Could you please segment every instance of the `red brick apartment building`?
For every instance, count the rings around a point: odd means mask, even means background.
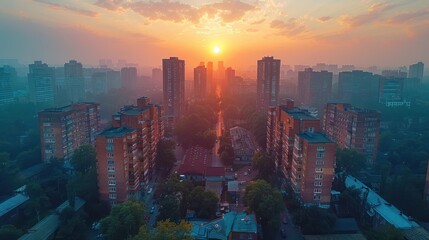
[[[290,173],[292,164],[293,148],[295,139],[295,135],[303,132],[307,130],[318,132],[321,130],[320,124],[320,120],[310,115],[308,111],[294,107],[294,103],[293,100],[287,100],[285,105],[270,108],[268,116],[267,133],[267,152],[273,156],[276,160],[277,167],[280,167],[285,176],[290,176]]]
[[[376,160],[379,138],[380,118],[380,114],[378,111],[362,108],[353,107],[349,104],[337,103],[330,103],[326,105],[323,126],[324,130],[328,136],[336,142],[340,148],[346,148],[355,150],[365,155],[368,164],[372,166]]]
[[[273,156],[286,177],[290,179],[294,190],[305,204],[319,204],[324,205],[329,204],[335,161],[336,143],[329,139],[325,134],[321,133],[321,125],[320,120],[314,117],[307,111],[294,107],[294,102],[291,100],[287,100],[286,105],[270,108],[268,117],[267,136],[267,152]]]
[[[158,142],[163,136],[162,109],[160,106],[150,103],[150,98],[142,97],[137,100],[137,106],[124,106],[119,112],[112,116],[112,127],[109,131],[114,131],[114,129],[132,129],[136,133],[135,141],[131,144],[136,147],[128,150],[128,154],[133,153],[133,162],[129,161],[126,163],[119,160],[121,159],[113,159],[116,165],[121,165],[120,169],[127,168],[129,174],[125,176],[128,181],[138,188],[136,189],[129,185],[117,186],[116,191],[120,190],[123,186],[127,186],[128,191],[128,195],[134,195],[134,192],[147,185],[152,176],[155,165],[156,149]],[[112,144],[102,140],[105,136],[101,133],[97,138],[97,161],[99,166],[103,166],[101,162],[105,161],[106,150],[111,148]],[[108,200],[111,202],[120,202],[125,200],[121,198],[114,199],[100,191],[102,200]],[[111,183],[115,180],[99,177],[99,186],[106,185],[106,181]],[[108,170],[104,168],[98,168],[99,176],[103,175],[109,174]],[[124,150],[123,154],[125,158],[125,145],[120,151]],[[125,136],[121,135],[124,140]],[[118,192],[118,198],[120,192]]]
[[[296,134],[293,149],[293,157],[291,173],[291,183],[294,190],[301,198],[305,204],[316,205],[329,205],[330,201],[332,183],[334,172],[336,147],[336,143],[329,139],[324,133],[307,131],[302,133]]]
[[[78,103],[58,108],[52,108],[46,109],[38,113],[40,136],[42,159],[45,162],[49,162],[52,158],[63,159],[66,161],[70,160],[75,150],[81,146],[81,145],[88,144],[94,145],[96,136],[99,131],[100,116],[99,113],[99,104],[93,103]]]
[[[137,194],[140,189],[140,162],[138,158],[138,137],[137,130],[123,127],[107,129],[97,136],[96,147],[97,145],[97,163],[98,181],[100,200],[107,201],[111,204],[115,204],[117,202],[124,202],[131,196]]]

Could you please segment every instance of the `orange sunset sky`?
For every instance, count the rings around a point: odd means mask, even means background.
[[[396,67],[420,61],[429,63],[429,0],[393,0],[389,1],[367,0],[170,0],[152,1],[132,0],[11,0],[0,2],[0,58],[18,58],[23,64],[39,59],[51,64],[61,64],[70,59],[75,59],[86,64],[96,64],[100,58],[124,59],[142,66],[160,66],[162,57],[176,56],[185,60],[188,67],[194,67],[201,61],[222,59],[229,65],[240,68],[256,64],[256,60],[268,55],[281,59],[283,64],[314,64],[319,62],[368,66],[375,65]],[[216,56],[213,52],[214,46],[219,46],[221,51]]]

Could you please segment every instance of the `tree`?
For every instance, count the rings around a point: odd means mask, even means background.
[[[0,239],[5,240],[15,240],[19,238],[23,233],[23,231],[17,228],[13,225],[4,225],[0,227]]]
[[[348,149],[337,149],[336,154],[336,172],[344,171],[348,173],[349,174],[356,176],[359,172],[365,168],[366,164],[366,159],[364,155],[354,150]]]
[[[234,158],[234,154],[231,154],[230,151],[223,151],[220,155],[220,159],[225,166],[231,166],[233,164]]]
[[[203,187],[199,186],[198,186],[194,188],[190,194],[190,198],[189,203],[190,209],[196,211],[197,216],[200,218],[205,218],[210,219],[214,217],[216,213],[218,200],[216,194],[210,191],[205,191]]]
[[[119,240],[126,239],[135,235],[138,233],[139,229],[144,223],[144,218],[145,210],[143,204],[135,200],[129,200],[125,202],[114,206],[109,216],[101,220],[101,230],[105,239],[110,240]]]
[[[333,229],[336,219],[335,215],[327,210],[317,207],[310,207],[308,208],[302,208],[293,214],[293,220],[295,224],[301,226],[301,231],[305,234],[325,234],[330,233]]]
[[[272,181],[274,176],[275,169],[275,165],[274,158],[261,151],[260,151],[256,153],[255,154],[252,159],[252,166],[254,170],[258,170],[259,173],[259,177],[267,181]]]
[[[35,213],[36,213],[37,219],[39,222],[40,220],[40,216],[43,211],[47,210],[50,204],[49,198],[46,195],[44,191],[41,186],[37,183],[32,182],[26,185],[25,191],[29,198],[28,206],[30,210],[31,211]]]
[[[163,198],[160,202],[160,206],[159,211],[158,220],[168,220],[168,219],[175,222],[179,220],[180,218],[180,202],[181,202],[180,198],[180,194],[175,195],[177,196],[172,195],[168,195]]]
[[[284,210],[284,206],[283,199],[281,194],[278,190],[271,187],[266,181],[262,180],[258,180],[251,183],[246,187],[244,197],[244,202],[250,212],[254,212],[262,225],[263,233],[268,239],[272,239],[277,231],[280,223],[280,213]]]
[[[176,161],[176,158],[174,152],[174,147],[175,143],[173,141],[167,140],[163,140],[163,139],[158,142],[157,146],[156,163],[156,167],[158,170],[169,171],[174,165]]]
[[[60,225],[58,230],[57,237],[62,239],[75,240],[84,239],[86,235],[87,229],[85,222],[85,220],[83,220],[87,217],[83,214],[79,212],[75,212],[73,208],[69,207],[67,207],[61,211],[60,216]]]
[[[386,225],[388,226],[381,227],[364,232],[368,240],[400,240],[404,239],[402,232],[391,225]]]
[[[21,182],[17,175],[18,171],[18,170],[15,164],[10,160],[9,155],[8,153],[4,152],[0,152],[0,187],[1,185],[0,191],[0,195],[4,195],[12,193],[14,189],[16,189],[21,183]]]
[[[71,162],[75,172],[77,172],[83,174],[83,175],[91,172],[96,171],[96,152],[93,146],[89,145],[83,145],[76,149],[71,160]]]
[[[189,202],[189,197],[190,193],[194,187],[191,181],[181,181],[177,175],[172,175],[174,176],[169,177],[166,181],[160,184],[158,188],[156,193],[157,193],[162,197],[164,198],[168,196],[171,196],[178,199],[179,208],[178,209],[181,217],[184,217],[188,208]]]
[[[191,224],[183,220],[178,224],[169,220],[164,220],[166,221],[161,221],[157,222],[157,226],[154,230],[150,232],[146,227],[141,227],[138,235],[133,238],[133,240],[192,240],[191,234],[192,226]]]

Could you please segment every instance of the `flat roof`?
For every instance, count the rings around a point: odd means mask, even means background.
[[[121,127],[117,128],[114,127],[107,129],[102,132],[99,134],[100,136],[111,137],[120,137],[125,135],[137,131],[134,129],[130,129],[125,127]]]
[[[343,239],[352,240],[366,240],[366,239],[363,235],[359,233],[354,233],[356,234],[336,234],[318,235],[304,235],[304,239],[307,240],[345,240]]]
[[[7,199],[1,203],[0,204],[0,217],[4,216],[5,215],[14,209],[18,207],[22,204],[29,200],[29,197],[23,192],[18,192],[20,193],[15,193],[15,195]]]
[[[401,229],[409,229],[414,228],[419,226],[412,218],[407,216],[394,206],[386,201],[380,196],[367,186],[357,179],[351,176],[347,176],[345,180],[345,187],[353,187],[362,190],[362,192],[368,190],[367,203],[372,207],[371,209],[376,212],[384,219],[391,224],[396,228]]]
[[[46,168],[48,164],[44,163],[40,163],[25,169],[20,172],[20,175],[24,178],[26,179],[38,174],[42,172]]]
[[[256,219],[254,214],[248,214],[245,212],[240,212],[235,216],[235,220],[233,225],[232,227],[232,231],[235,232],[257,233],[257,228]]]
[[[60,224],[59,213],[65,208],[69,206],[68,199],[56,208],[56,212],[44,218],[28,230],[28,233],[20,237],[19,240],[40,240],[49,239],[52,235],[58,228]],[[76,211],[80,209],[85,203],[85,201],[78,197],[75,197],[75,201],[74,210]]]
[[[116,114],[121,115],[127,115],[134,116],[139,115],[144,112],[150,109],[148,108],[142,108],[135,106],[125,106]]]
[[[310,115],[310,113],[306,110],[301,109],[297,108],[290,109],[282,108],[281,107],[282,111],[283,111],[295,119],[302,120],[320,120],[315,117]]]
[[[296,134],[301,138],[307,140],[308,142],[315,143],[332,143],[335,141],[333,141],[326,136],[325,134],[318,132],[311,132],[305,131],[307,132]]]
[[[235,126],[237,127],[230,128],[230,130],[229,130],[232,142],[232,146],[235,152],[240,151],[246,151],[246,153],[251,154],[253,155],[257,148],[257,145],[251,133],[246,129],[241,127]]]

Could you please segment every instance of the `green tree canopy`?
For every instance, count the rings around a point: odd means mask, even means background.
[[[252,159],[252,166],[254,170],[258,170],[259,174],[259,177],[267,181],[272,181],[275,171],[275,165],[274,158],[261,151],[260,151],[256,153],[255,154]]]
[[[19,238],[23,233],[23,231],[17,228],[13,225],[4,225],[0,227],[0,239],[5,240],[15,240]]]
[[[177,224],[169,220],[164,220],[166,221],[161,221],[157,222],[157,227],[152,231],[148,231],[147,227],[141,227],[138,235],[131,240],[192,240],[191,234],[192,226],[191,224],[183,220],[182,220]]]
[[[176,161],[176,159],[174,151],[175,144],[173,141],[169,140],[160,140],[157,145],[156,164],[156,168],[159,170],[165,171],[169,171],[174,165]]]
[[[205,191],[203,187],[199,186],[198,186],[194,188],[190,194],[190,199],[189,203],[190,209],[196,211],[197,216],[200,218],[204,218],[209,219],[214,218],[216,213],[218,201],[216,194],[210,191]]]
[[[60,214],[60,226],[57,233],[57,237],[62,239],[73,240],[77,240],[84,239],[88,230],[85,221],[86,216],[80,212],[75,212],[73,208],[67,206]]]
[[[40,218],[42,212],[46,211],[49,207],[50,205],[50,201],[48,197],[46,196],[45,192],[39,184],[33,182],[26,185],[25,191],[29,198],[30,198],[28,203],[27,204],[28,208],[33,212],[36,213],[37,219],[38,221],[42,220]]]
[[[334,214],[328,210],[317,207],[310,207],[306,208],[302,208],[297,211],[293,214],[293,220],[295,224],[300,226],[303,233],[306,234],[325,234],[330,233],[333,229],[336,219]]]
[[[262,180],[258,180],[250,183],[245,189],[244,202],[248,208],[250,212],[255,212],[258,219],[260,219],[263,231],[264,236],[268,236],[268,239],[273,238],[275,233],[278,229],[280,221],[280,213],[284,210],[284,206],[283,199],[281,194],[278,190],[271,187],[266,181]]]
[[[366,167],[366,160],[364,155],[354,150],[348,149],[337,149],[336,154],[336,172],[345,171],[349,174],[356,176],[358,173]]]
[[[119,240],[126,239],[135,235],[138,233],[139,229],[144,223],[144,218],[145,210],[143,204],[135,200],[129,200],[123,203],[115,205],[112,209],[110,215],[105,218],[101,220],[101,230],[105,239],[110,240]]]

